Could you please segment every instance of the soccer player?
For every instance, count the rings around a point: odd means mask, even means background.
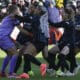
[[[66,76],[74,76],[74,69],[76,66],[76,62],[74,54],[76,53],[74,52],[75,46],[75,32],[74,23],[72,15],[72,13],[73,11],[74,13],[73,8],[68,9],[71,11],[67,12],[67,13],[69,16],[70,17],[66,20],[60,23],[55,25],[55,24],[52,25],[56,27],[60,26],[64,27],[64,33],[62,37],[57,46],[59,47],[60,53],[58,57],[59,61],[57,65],[58,68],[61,67],[63,72],[64,72],[64,68],[67,68],[65,69],[69,70],[68,65],[66,62],[66,60],[67,54],[69,59],[70,65],[70,72],[68,72],[67,71]],[[64,74],[65,73],[61,74],[64,75]],[[71,17],[70,15],[71,13]],[[69,51],[66,51],[67,50]]]
[[[27,73],[27,69],[29,68],[31,67],[29,67],[31,62],[32,62],[36,64],[42,68],[40,68],[41,72],[41,75],[44,76],[46,72],[46,64],[42,64],[38,61],[36,60],[35,56],[38,52],[43,51],[43,54],[46,55],[45,52],[46,54],[45,50],[49,49],[47,48],[48,42],[47,44],[48,40],[48,30],[47,32],[48,25],[47,27],[48,24],[43,26],[42,24],[42,21],[40,21],[44,18],[43,17],[45,18],[43,19],[48,18],[44,16],[48,15],[44,13],[46,12],[42,10],[44,9],[40,6],[37,6],[35,10],[35,12],[33,18],[30,19],[33,19],[29,21],[32,22],[33,35],[34,37],[33,36],[33,41],[28,43],[29,44],[26,44],[23,46],[24,50],[23,52],[25,61],[26,69],[24,72]],[[20,20],[28,22],[27,18],[23,17],[25,18],[22,18],[18,16],[17,18],[22,19]],[[24,73],[20,75],[19,78],[22,78],[23,75],[24,77]],[[44,30],[45,27],[44,26],[46,26],[46,29]],[[44,21],[45,23],[45,20]],[[48,49],[45,49],[46,48]]]
[[[16,25],[18,26],[19,29],[20,28],[21,31],[22,27],[21,29],[20,26],[17,25],[19,25],[19,23],[17,19],[16,20],[15,15],[18,15],[20,12],[19,8],[15,5],[13,5],[9,7],[8,10],[8,16],[5,17],[2,21],[0,27],[0,48],[6,52],[7,54],[7,55],[4,60],[3,63],[1,72],[1,76],[2,76],[6,73],[5,72],[6,67],[8,64],[10,60],[10,66],[9,70],[8,75],[9,78],[14,77],[16,76],[13,74],[15,66],[17,60],[18,52],[16,49],[14,42],[11,38],[10,35]],[[26,31],[25,33],[27,34]]]

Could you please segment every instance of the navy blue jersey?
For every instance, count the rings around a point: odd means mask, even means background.
[[[29,36],[24,34],[25,33],[20,32],[17,38],[17,41],[21,44],[23,45],[24,44],[29,41],[32,41],[33,38]],[[24,24],[23,29],[24,29],[32,33],[32,29],[31,22],[24,22]],[[34,17],[33,16],[32,14],[26,14],[26,16],[30,17]]]
[[[21,21],[19,22],[25,22],[30,23],[32,28],[33,36],[37,43],[38,42],[42,42],[46,43],[47,41],[46,37],[44,35],[41,30],[40,25],[40,16],[38,15],[33,15],[32,17],[30,16],[23,16],[25,17],[16,16],[17,19]]]
[[[60,27],[60,26],[64,28],[64,33],[60,41],[58,42],[60,47],[63,48],[63,46],[67,45],[68,44],[73,47],[75,46],[75,28],[73,22],[70,20],[66,21],[65,21],[58,23],[49,23],[52,25],[56,27]]]

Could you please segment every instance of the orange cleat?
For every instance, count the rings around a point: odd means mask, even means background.
[[[47,65],[45,64],[41,64],[40,69],[41,75],[44,76],[46,75]]]
[[[24,73],[16,77],[17,78],[21,79],[21,78],[25,79],[29,79],[30,78],[28,74],[26,73]]]

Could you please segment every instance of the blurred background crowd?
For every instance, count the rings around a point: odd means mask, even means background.
[[[5,15],[6,17],[7,11],[7,7],[13,4],[17,4],[21,9],[23,11],[27,12],[28,7],[33,3],[36,1],[37,3],[38,1],[40,5],[44,5],[45,2],[47,7],[49,4],[48,5],[49,1],[52,5],[57,6],[57,7],[60,11],[64,6],[65,8],[66,4],[71,3],[69,4],[73,4],[76,9],[78,5],[79,7],[80,5],[80,1],[78,0],[0,0],[0,21]]]

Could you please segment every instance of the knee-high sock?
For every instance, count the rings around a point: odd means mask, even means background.
[[[59,54],[58,59],[59,59],[57,65],[57,69],[61,67],[62,71],[66,70],[65,69],[69,70],[69,67],[66,61],[65,55],[61,54]]]
[[[56,54],[50,53],[49,51],[48,56],[48,57],[44,59],[48,62],[49,66],[49,68],[57,69],[56,68],[55,62],[56,58]]]
[[[71,49],[69,54],[67,55],[67,59],[70,63],[70,71],[72,74],[75,68],[76,67],[77,67],[76,59],[75,55],[74,51],[75,53],[75,51]]]
[[[31,55],[27,55],[30,57],[30,61],[38,66],[42,65],[41,64],[41,62],[33,56]]]
[[[18,56],[17,55],[13,55],[11,59],[9,71],[9,75],[10,74],[14,73],[14,69],[17,61]]]
[[[77,65],[75,56],[71,54],[70,57],[70,61],[69,59],[70,65],[70,71],[72,74],[74,70]]]
[[[27,55],[26,53],[24,56],[24,64],[23,71],[24,73],[28,73],[31,69],[31,62],[28,56]]]
[[[4,59],[2,66],[2,68],[1,72],[4,73],[7,66],[12,56],[6,56]]]
[[[14,73],[18,73],[17,72],[22,62],[22,56],[19,55],[17,60],[16,65],[14,71]]]
[[[41,62],[33,56],[32,55],[26,54],[26,55],[32,63],[37,64],[35,65],[40,66],[41,64]]]
[[[69,72],[69,66],[67,62],[65,60],[64,62],[61,66],[61,71],[64,72],[66,68]]]

